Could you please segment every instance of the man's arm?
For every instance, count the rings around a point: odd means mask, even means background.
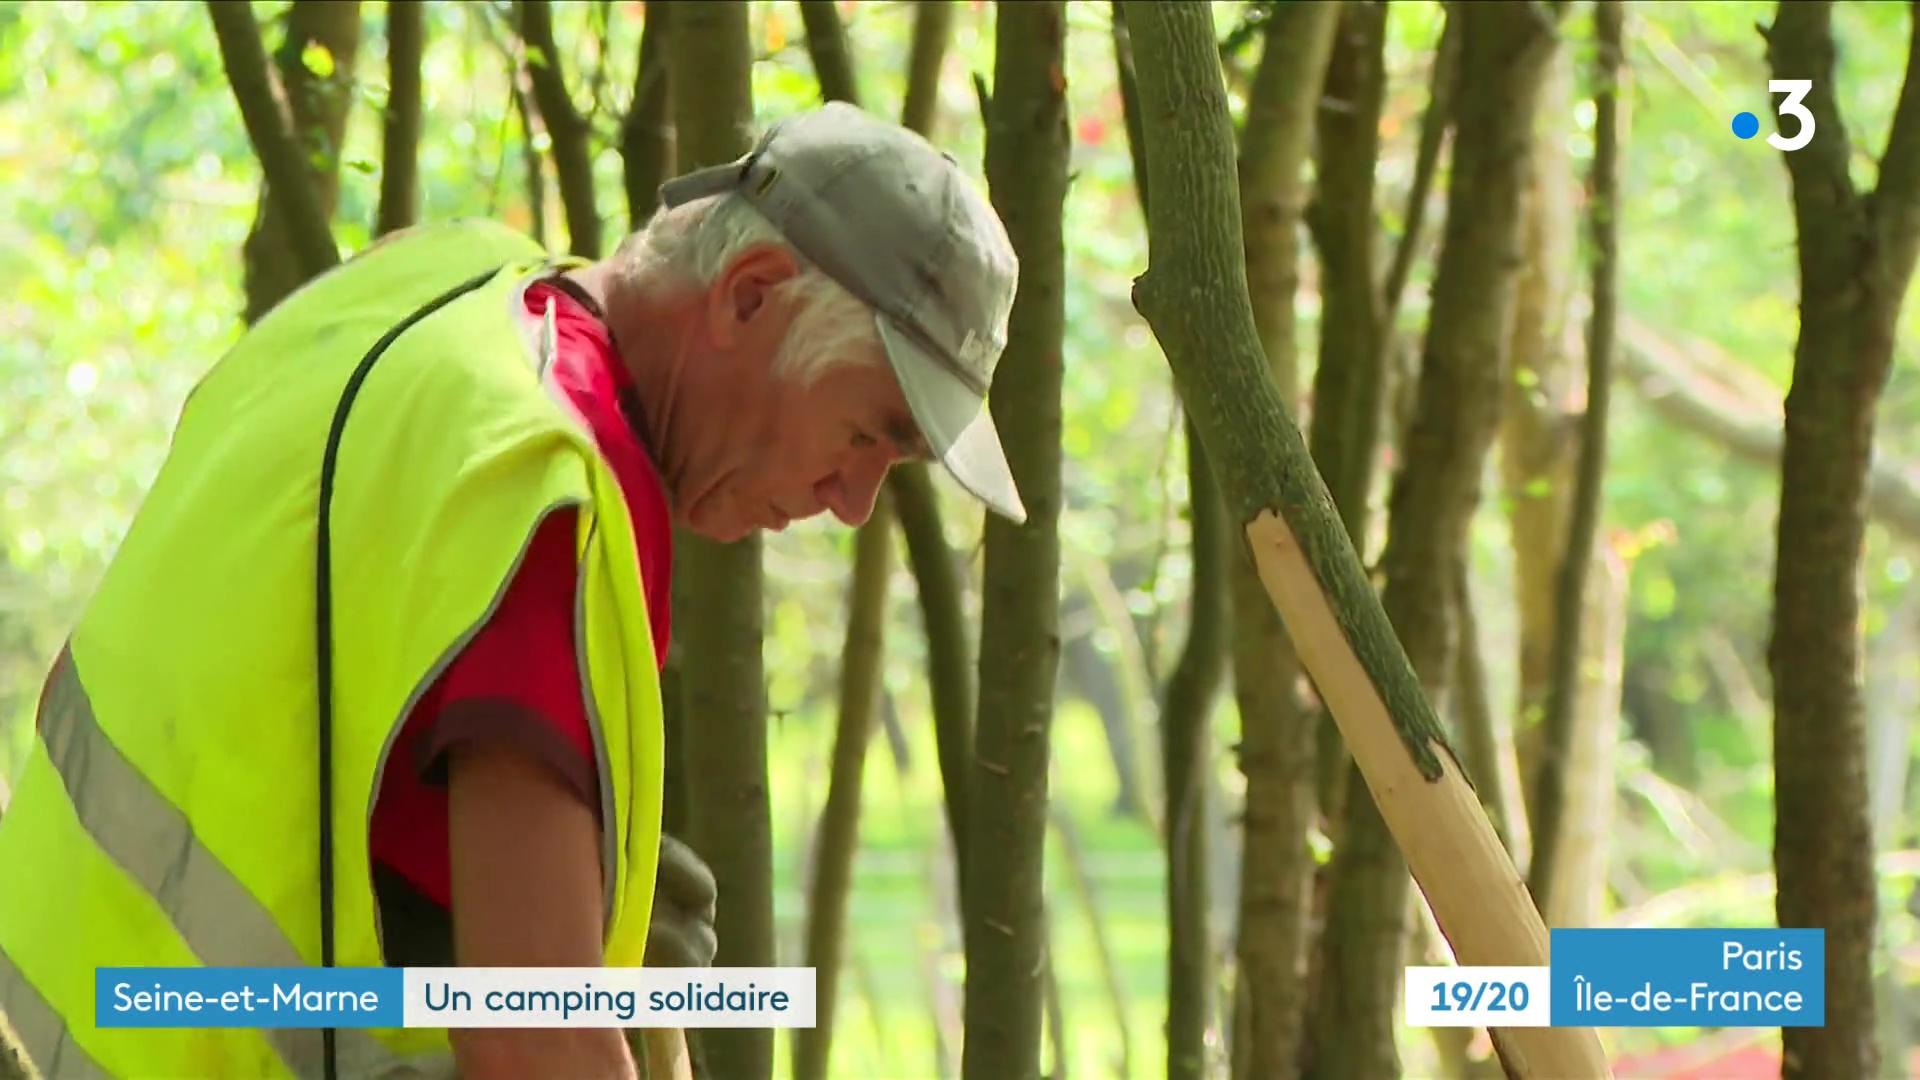
[[[460,966],[533,966],[580,967],[601,966],[603,913],[598,826],[592,809],[551,767],[513,746],[478,742],[452,752],[449,770],[449,815],[455,957]],[[460,1074],[478,1080],[538,1076],[634,1078],[636,1069],[620,1030],[571,1027],[567,1029],[456,1029],[449,1032]]]

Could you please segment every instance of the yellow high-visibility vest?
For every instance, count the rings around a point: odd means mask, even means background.
[[[618,483],[584,423],[548,377],[552,335],[523,309],[524,288],[552,263],[531,240],[496,225],[428,226],[395,236],[299,290],[254,326],[189,395],[162,469],[47,681],[32,749],[0,822],[0,1016],[36,1067],[50,1077],[303,1077],[321,1074],[320,1031],[101,1029],[95,1025],[95,968],[115,966],[316,966],[322,963],[322,843],[330,843],[332,963],[344,967],[384,963],[367,840],[378,781],[408,710],[493,611],[544,514],[563,506],[577,509],[576,639],[599,780],[608,966],[640,965],[652,901],[661,814],[662,725],[658,681],[631,521]],[[444,1029],[338,1030],[339,1076],[438,1076],[452,1072]],[[332,784],[323,839],[322,743]]]

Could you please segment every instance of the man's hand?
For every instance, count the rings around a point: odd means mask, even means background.
[[[717,889],[712,871],[688,845],[662,833],[655,890],[644,963],[648,967],[706,967],[712,964],[718,943],[714,929]]]

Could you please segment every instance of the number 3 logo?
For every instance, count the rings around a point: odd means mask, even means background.
[[[1802,103],[1812,86],[1812,81],[1804,79],[1777,79],[1769,81],[1769,93],[1788,93],[1787,99],[1779,104],[1780,116],[1793,116],[1798,122],[1798,129],[1791,137],[1783,138],[1778,132],[1768,135],[1768,143],[1776,149],[1789,152],[1803,148],[1812,138],[1815,132],[1815,119]]]

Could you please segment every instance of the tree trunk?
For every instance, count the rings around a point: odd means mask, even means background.
[[[1167,1074],[1170,1078],[1211,1076],[1206,1033],[1213,1019],[1212,991],[1216,972],[1210,921],[1208,774],[1211,770],[1210,716],[1225,664],[1228,607],[1226,528],[1218,489],[1198,435],[1189,420],[1187,430],[1192,571],[1190,622],[1187,638],[1168,683],[1161,717],[1164,819],[1169,938],[1168,965]],[[1143,210],[1148,206],[1146,174],[1142,164],[1136,78],[1122,8],[1114,5],[1114,45],[1138,193]],[[1262,120],[1272,120],[1274,88],[1281,80],[1268,78]],[[1285,300],[1291,314],[1291,280]]]
[[[358,42],[358,3],[325,4],[304,0],[290,8],[287,39],[278,56],[280,76],[269,66],[251,6],[209,0],[208,7],[227,74],[265,178],[256,220],[243,249],[247,296],[244,319],[251,324],[296,286],[339,263],[338,249],[328,225],[336,195],[339,130],[344,124],[353,55]],[[310,43],[324,47],[340,81],[317,84],[301,56]]]
[[[992,199],[1020,262],[1021,278],[989,401],[1029,518],[1019,526],[993,514],[986,522],[975,768],[970,778],[964,1074],[970,1080],[1014,1080],[1039,1074],[1042,978],[1046,966],[1043,885],[1050,731],[1058,654],[1060,452],[1064,248],[1062,221],[1069,151],[1064,72],[1065,11],[1060,0],[1024,0],[996,7],[994,87],[988,110],[986,168]]]
[[[1077,828],[1070,815],[1061,805],[1051,806],[1049,817],[1056,834],[1063,863],[1068,870],[1072,888],[1088,926],[1103,987],[1113,1013],[1114,1052],[1107,1060],[1114,1075],[1132,1077],[1132,1042],[1125,983],[1117,963],[1093,878]]]
[[[1783,1074],[1814,1077],[1878,1075],[1871,967],[1876,901],[1860,682],[1860,563],[1876,401],[1889,373],[1901,300],[1908,288],[1920,239],[1920,19],[1913,19],[1908,70],[1874,192],[1856,193],[1848,171],[1852,150],[1837,105],[1830,3],[1782,3],[1766,39],[1773,78],[1813,80],[1803,102],[1816,126],[1807,145],[1783,155],[1792,183],[1799,254],[1801,325],[1787,400],[1769,665],[1774,683],[1777,912],[1780,926],[1824,928],[1826,944],[1826,1025],[1784,1029]],[[1780,135],[1793,137],[1800,121],[1782,117]]]
[[[1529,166],[1522,198],[1522,266],[1518,273],[1509,346],[1512,377],[1506,380],[1499,457],[1510,528],[1518,627],[1518,693],[1513,723],[1527,804],[1531,805],[1538,774],[1540,731],[1552,676],[1552,645],[1555,629],[1555,574],[1565,547],[1578,448],[1579,366],[1568,335],[1572,274],[1576,261],[1575,180],[1565,137],[1566,119],[1572,108],[1572,55],[1561,49],[1550,62],[1529,147]]]
[[[965,853],[966,760],[972,741],[970,713],[973,701],[961,579],[946,538],[928,466],[905,462],[891,471],[887,487],[899,505],[902,532],[921,595],[938,750],[955,851]],[[802,0],[808,46],[824,98],[859,105],[856,80],[842,22],[831,1]],[[909,80],[928,78],[926,68],[937,74],[945,46],[945,21],[927,14],[937,5],[924,5],[917,10],[913,64]],[[961,912],[966,912],[966,858],[962,853],[956,865]],[[922,125],[932,119],[930,100],[916,118]],[[903,125],[925,134],[924,129],[903,119]]]
[[[685,644],[682,684],[693,845],[714,871],[720,894],[717,916],[718,966],[772,966],[774,957],[770,815],[767,790],[766,702],[762,655],[762,562],[759,536],[723,545],[684,532],[676,538],[675,584],[676,637]],[[676,6],[668,51],[670,84],[681,165],[689,170],[736,159],[752,146],[751,61],[748,9],[738,0]],[[713,1076],[746,1080],[771,1075],[773,1039],[769,1029],[715,1029],[701,1032],[700,1045]]]
[[[894,503],[920,600],[928,660],[928,682],[949,831],[953,846],[961,912],[965,912],[968,820],[967,795],[974,704],[973,657],[964,609],[964,579],[946,535],[929,466],[911,461],[894,467],[886,483]],[[937,113],[937,80],[950,36],[952,5],[941,0],[924,0],[915,8],[915,25],[902,125],[928,136]]]
[[[1429,104],[1422,118],[1413,175],[1408,194],[1403,231],[1396,246],[1383,289],[1383,308],[1379,346],[1383,353],[1388,350],[1397,314],[1418,248],[1432,186],[1437,174],[1442,145],[1453,124],[1454,101],[1458,90],[1460,62],[1459,21],[1451,12],[1447,13],[1430,72]]]
[[[1867,724],[1867,756],[1870,763],[1869,794],[1876,853],[1890,853],[1904,844],[1904,806],[1913,759],[1907,733],[1911,717],[1920,716],[1920,666],[1912,661],[1920,652],[1920,596],[1911,591],[1890,603],[1882,630],[1869,644],[1864,701]],[[1877,946],[1878,1041],[1882,1060],[1899,1061],[1911,1044],[1911,1017],[1897,953],[1900,944],[1883,927]],[[0,789],[0,805],[4,805],[4,791]]]
[[[1451,706],[1466,758],[1465,764],[1482,804],[1511,857],[1518,863],[1524,862],[1528,838],[1526,818],[1515,801],[1518,771],[1512,755],[1510,739],[1503,740],[1488,696],[1487,681],[1468,558],[1463,555],[1455,559],[1453,600],[1458,629],[1455,663],[1455,684],[1451,689]]]
[[[860,99],[845,32],[833,0],[798,0],[806,36],[806,44],[824,100],[841,101],[858,105]]]
[[[1564,762],[1565,785],[1557,854],[1553,862],[1553,877],[1545,883],[1542,914],[1550,927],[1598,926],[1604,913],[1615,803],[1616,767],[1629,575],[1627,562],[1609,546],[1601,545],[1591,552],[1586,595],[1582,605],[1581,653]]]
[[[673,5],[660,0],[652,0],[646,5],[632,103],[621,125],[621,150],[631,232],[641,230],[657,208],[659,186],[675,173],[675,139],[668,88],[668,66],[665,50],[671,34],[670,27]]]
[[[883,667],[888,581],[891,570],[891,513],[883,496],[869,521],[856,532],[845,646],[841,654],[839,714],[826,802],[814,843],[815,854],[807,909],[806,966],[816,968],[816,1025],[794,1031],[794,1075],[797,1080],[815,1080],[827,1076],[849,892],[858,844],[861,791],[868,741],[879,705]]]
[[[1377,793],[1462,964],[1545,964],[1546,931],[1457,766],[1405,651],[1400,648],[1301,438],[1274,389],[1253,323],[1238,235],[1242,211],[1232,175],[1232,138],[1210,9],[1206,7],[1135,0],[1125,10],[1139,60],[1139,89],[1151,190],[1149,267],[1134,287],[1135,302],[1164,348],[1235,520],[1241,523],[1271,602],[1280,608],[1304,665],[1331,706],[1364,777]],[[1542,1028],[1501,1032],[1502,1059],[1517,1076],[1605,1076],[1608,1068],[1590,1029]],[[1506,29],[1519,5],[1490,5],[1467,10]],[[1477,56],[1487,44],[1468,34],[1468,58]],[[1488,118],[1475,117],[1471,128],[1499,130]],[[1469,178],[1496,179],[1481,168]]]
[[[949,39],[955,5],[948,0],[917,0],[914,9],[914,25],[901,123],[910,129],[931,138],[938,113],[938,88]]]
[[[1225,586],[1226,532],[1218,490],[1199,440],[1189,424],[1188,436],[1192,563],[1191,616],[1187,639],[1167,686],[1162,717],[1169,944],[1168,965],[1167,1076],[1172,1080],[1213,1075],[1207,1059],[1207,1031],[1213,1019],[1211,988],[1217,967],[1209,928],[1208,825],[1205,773],[1212,768],[1210,726],[1215,697],[1224,672],[1226,623],[1229,616]]]
[[[1238,993],[1246,999],[1244,1046],[1235,1045],[1233,1059],[1239,1076],[1279,1077],[1290,1075],[1297,1061],[1304,1015],[1313,862],[1308,837],[1315,824],[1313,715],[1305,709],[1297,689],[1300,671],[1290,640],[1251,563],[1235,544],[1228,565],[1232,600],[1234,687],[1241,728],[1238,762],[1246,781],[1238,921]],[[1275,8],[1248,96],[1236,170],[1242,205],[1240,225],[1253,321],[1273,387],[1288,408],[1298,399],[1294,304],[1298,282],[1298,234],[1305,198],[1303,170],[1314,128],[1315,108],[1340,20],[1340,4],[1306,3]]]
[[[423,3],[419,0],[390,0],[387,9],[387,40],[389,71],[389,93],[383,125],[383,150],[381,182],[375,234],[381,235],[413,225],[418,215],[418,146],[422,124],[421,64],[424,45]]]
[[[1546,9],[1530,4],[1471,5],[1460,9],[1463,70],[1476,73],[1461,86],[1449,205],[1415,407],[1390,503],[1389,537],[1381,561],[1385,576],[1382,603],[1421,683],[1436,702],[1445,700],[1453,664],[1452,585],[1455,560],[1464,556],[1485,457],[1497,426],[1520,235],[1520,204],[1535,97],[1556,39]],[[1381,813],[1370,799],[1349,798],[1335,858],[1329,911],[1327,984],[1339,988],[1316,1022],[1317,1069],[1330,1077],[1394,1076],[1398,1071],[1394,1032],[1408,909],[1406,866],[1391,843]]]
[[[1551,678],[1542,725],[1542,748],[1533,811],[1529,816],[1535,838],[1528,882],[1544,912],[1580,910],[1578,905],[1560,910],[1552,901],[1559,851],[1568,823],[1564,820],[1569,786],[1611,790],[1611,744],[1605,745],[1605,776],[1577,776],[1572,773],[1576,728],[1582,719],[1611,733],[1619,695],[1617,685],[1611,692],[1612,704],[1598,702],[1585,719],[1577,716],[1585,682],[1580,671],[1590,649],[1582,646],[1588,576],[1600,521],[1617,304],[1619,128],[1617,82],[1622,60],[1622,8],[1618,0],[1598,0],[1596,7],[1596,136],[1588,206],[1593,255],[1592,310],[1588,329],[1587,398],[1579,429],[1578,473],[1558,551],[1551,657]],[[1586,876],[1575,870],[1569,880],[1581,886],[1593,870],[1588,866]],[[1613,642],[1591,642],[1603,653],[1614,651]]]
[[[556,173],[568,225],[571,254],[597,260],[601,250],[601,221],[595,198],[590,125],[572,101],[554,34],[549,0],[516,0],[519,30],[526,47],[528,70],[534,98],[551,143]]]
[[[974,699],[973,654],[964,607],[964,581],[945,533],[931,476],[926,465],[910,462],[893,468],[886,485],[895,507],[919,598],[928,662],[927,680],[949,832],[954,850],[960,913],[966,912],[969,815],[967,793],[971,755]]]

